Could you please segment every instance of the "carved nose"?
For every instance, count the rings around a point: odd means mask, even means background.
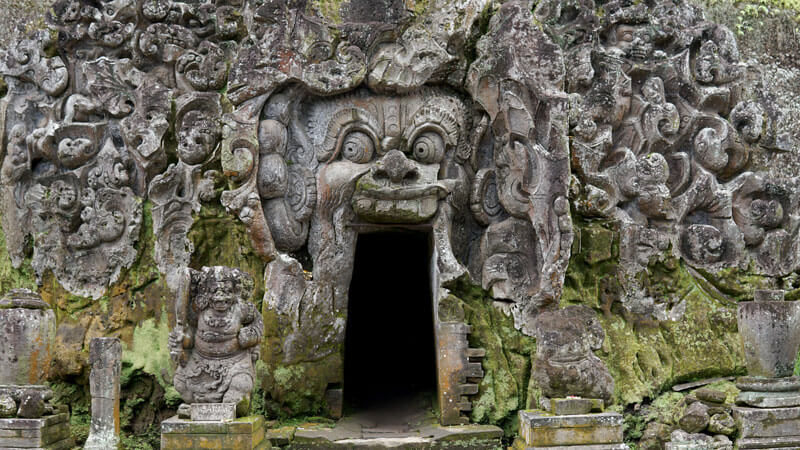
[[[375,177],[388,177],[392,182],[397,183],[401,182],[406,179],[412,180],[417,177],[417,171],[415,167],[400,150],[391,150],[380,160],[375,170]]]

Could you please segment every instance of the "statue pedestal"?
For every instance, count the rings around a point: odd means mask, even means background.
[[[564,415],[557,415],[541,410],[519,411],[521,445],[515,446],[529,450],[541,449],[558,450],[628,450],[628,446],[623,443],[623,418],[621,414],[611,412],[588,414]]]
[[[737,386],[741,391],[736,400],[738,406],[733,408],[733,415],[739,430],[738,449],[758,448],[800,448],[800,377],[773,378],[753,377],[740,377],[737,381]]]
[[[69,413],[59,413],[34,419],[16,418],[10,418],[0,419],[0,450],[23,448],[33,450],[69,450],[75,444],[70,436],[69,419]]]
[[[733,414],[740,431],[740,436],[736,443],[739,449],[764,448],[790,448],[794,449],[800,447],[800,407],[776,408],[765,408],[733,407]]]
[[[175,416],[162,422],[161,443],[161,450],[216,449],[263,450],[272,448],[270,442],[265,437],[265,420],[263,416],[250,416],[228,421],[193,421]]]

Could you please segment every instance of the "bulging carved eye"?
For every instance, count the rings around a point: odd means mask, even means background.
[[[432,131],[428,131],[421,134],[415,139],[411,148],[414,159],[422,163],[429,164],[440,162],[445,150],[444,142],[440,134]]]
[[[374,143],[371,137],[366,134],[366,133],[358,131],[353,131],[346,136],[342,144],[342,152],[344,157],[349,160],[356,163],[366,163],[370,161],[374,152]]]

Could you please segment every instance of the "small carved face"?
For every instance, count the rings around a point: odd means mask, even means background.
[[[694,145],[695,154],[699,163],[707,169],[713,172],[721,171],[728,164],[728,155],[722,149],[722,142],[716,129],[710,128],[704,128],[695,136]]]
[[[724,239],[722,233],[714,226],[702,224],[695,224],[688,227],[683,236],[683,244],[684,254],[691,259],[697,262],[712,263],[718,262],[722,259],[724,251]]]
[[[199,164],[206,160],[211,153],[215,148],[220,135],[219,125],[214,119],[202,111],[190,111],[183,117],[178,134],[178,152],[180,159],[189,164]]]
[[[665,103],[665,96],[663,82],[660,77],[650,77],[643,85],[641,89],[642,94],[647,101],[656,104],[661,104]]]
[[[760,199],[754,199],[750,205],[750,210],[751,216],[756,223],[766,228],[776,228],[780,226],[784,216],[783,207],[779,201],[772,199],[768,200]]]
[[[623,51],[626,56],[633,59],[644,60],[653,52],[653,39],[651,33],[647,28],[639,26],[624,24],[619,24],[616,28],[612,38],[614,46]]]
[[[51,186],[51,191],[55,198],[59,209],[66,211],[72,210],[76,206],[78,198],[76,188],[68,182],[61,180],[56,180]]]
[[[232,305],[236,302],[237,297],[236,289],[234,288],[234,284],[232,280],[223,280],[225,281],[220,281],[216,288],[211,295],[211,307],[218,312],[224,312],[230,309]]]

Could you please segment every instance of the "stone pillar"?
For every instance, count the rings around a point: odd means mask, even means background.
[[[39,385],[47,378],[56,334],[56,321],[54,313],[38,294],[26,289],[16,289],[8,292],[0,301],[0,385]]]
[[[69,434],[69,415],[66,407],[52,404],[53,391],[43,384],[48,375],[56,331],[55,314],[39,295],[27,289],[15,289],[6,293],[0,301],[0,449],[13,448],[33,448],[45,450],[59,450],[72,448],[73,442]]]
[[[93,338],[90,345],[90,362],[92,367],[90,377],[90,387],[92,399],[91,410],[92,414],[90,434],[83,449],[110,450],[117,449],[119,445],[120,419],[120,384],[121,362],[121,345],[118,338]]]
[[[792,375],[795,362],[800,346],[800,302],[783,300],[783,291],[756,291],[754,302],[740,302],[738,310],[739,327],[749,376],[737,379],[737,386],[741,391],[736,400],[738,406],[733,409],[739,432],[737,447],[741,449],[758,448],[800,448],[800,378]]]

